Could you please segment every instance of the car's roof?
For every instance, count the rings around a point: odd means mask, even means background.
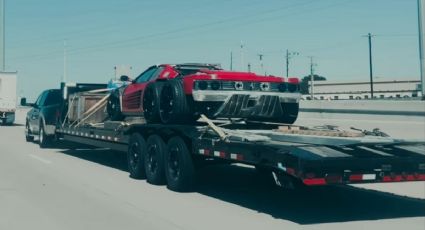
[[[205,68],[212,69],[210,68],[218,69],[222,69],[220,64],[202,63],[183,63],[181,64],[172,64],[171,66],[178,68]]]

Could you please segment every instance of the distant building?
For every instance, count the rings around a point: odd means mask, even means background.
[[[370,82],[339,82],[317,81],[314,84],[314,100],[351,100],[370,99],[371,94],[370,91]],[[374,91],[374,98],[377,99],[406,98],[415,98],[421,96],[420,80],[395,80],[393,81],[374,81],[373,85]],[[307,100],[311,100],[311,95],[303,95],[303,99]],[[310,86],[308,90],[311,90]]]

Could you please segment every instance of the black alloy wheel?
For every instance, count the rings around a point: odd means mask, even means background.
[[[167,181],[167,187],[171,190],[181,192],[190,191],[193,185],[195,172],[193,162],[189,151],[185,142],[182,138],[176,136],[170,139],[167,144],[167,150],[165,156],[165,173]]]
[[[160,136],[156,135],[151,135],[147,140],[147,149],[145,157],[145,168],[146,178],[149,183],[157,185],[161,185],[165,183],[164,164],[164,154],[166,150],[166,146],[164,142]]]

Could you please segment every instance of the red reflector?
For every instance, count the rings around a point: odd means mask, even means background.
[[[416,177],[419,178],[416,180],[425,180],[425,174],[420,174]]]
[[[204,155],[210,155],[210,150],[208,149],[204,149]]]
[[[288,174],[295,175],[295,170],[292,168],[287,168],[286,171]]]
[[[392,178],[392,181],[398,182],[403,180],[402,176],[400,175],[396,175],[396,176]]]
[[[342,176],[338,175],[328,175],[324,178],[326,179],[326,183],[338,183],[342,182]]]
[[[412,175],[407,175],[405,176],[406,180],[410,181],[414,181],[415,179],[416,178]]]
[[[349,180],[352,181],[362,181],[363,175],[361,174],[353,174],[355,175],[350,175]]]
[[[303,182],[304,184],[309,185],[324,185],[326,184],[326,180],[323,178],[312,178],[310,179],[304,179]]]
[[[392,180],[390,176],[384,176],[382,180],[384,182],[391,182]]]

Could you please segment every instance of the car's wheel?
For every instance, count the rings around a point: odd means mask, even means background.
[[[160,121],[159,108],[160,94],[162,86],[162,83],[158,82],[154,83],[152,83],[147,86],[144,93],[143,98],[143,106],[144,116],[147,122],[151,123],[158,122]]]
[[[52,136],[48,136],[45,132],[45,130],[43,125],[42,122],[39,126],[39,136],[38,140],[40,148],[44,148],[49,147],[52,143],[53,138]]]
[[[118,93],[112,92],[109,97],[108,99],[107,106],[107,112],[109,116],[110,119],[114,121],[119,121],[123,119],[124,117],[121,111],[120,101]]]
[[[186,144],[182,138],[178,137],[173,137],[168,141],[167,146],[167,150],[165,154],[165,173],[167,181],[167,187],[171,190],[180,192],[189,191],[193,184],[195,172],[194,165],[189,151]]]
[[[148,182],[152,184],[161,185],[165,183],[164,164],[164,154],[166,150],[166,146],[164,142],[160,136],[156,135],[151,135],[147,140],[147,149],[145,157],[145,166],[146,178]]]
[[[142,136],[138,133],[136,133],[131,135],[128,147],[127,158],[130,177],[138,179],[145,178],[145,165],[144,163],[145,155],[147,151],[146,142]]]
[[[299,108],[299,103],[281,103],[281,105],[283,112],[283,116],[280,117],[278,121],[282,123],[289,124],[293,124],[296,120],[298,116]]]
[[[26,122],[25,129],[25,137],[27,142],[31,142],[34,141],[34,136],[31,135],[30,126],[29,128],[29,124],[30,123]]]
[[[184,95],[183,85],[181,80],[172,80],[174,81],[169,81],[164,84],[161,91],[160,96],[159,110],[161,122],[165,124],[176,123],[184,123],[190,121],[192,117],[185,94]]]

